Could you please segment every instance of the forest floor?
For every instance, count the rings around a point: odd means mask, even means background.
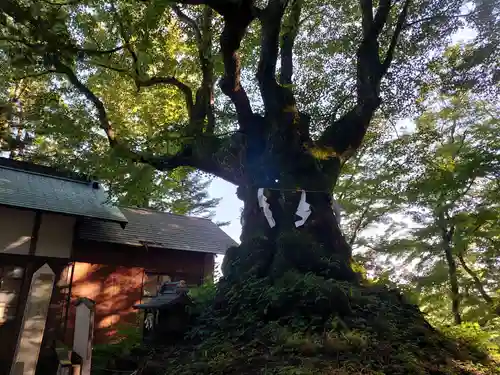
[[[338,316],[339,308],[329,306],[336,318],[328,319],[321,332],[312,328],[310,316],[318,316],[319,311],[314,303],[325,290],[324,286],[319,294],[310,294],[311,290],[301,284],[300,289],[303,293],[301,298],[302,308],[294,310],[287,320],[264,321],[257,311],[262,295],[254,303],[253,309],[248,306],[231,317],[226,315],[209,314],[197,324],[194,336],[202,338],[180,346],[157,348],[149,359],[143,375],[158,374],[192,375],[196,374],[261,375],[345,375],[351,374],[382,375],[461,375],[500,374],[500,362],[495,361],[495,353],[471,334],[461,336],[446,334],[433,328],[424,318],[416,306],[406,302],[398,292],[381,287],[369,286],[349,287],[346,300],[337,300],[339,304],[349,303],[349,312]],[[289,293],[285,305],[293,301],[294,286],[287,285]],[[264,311],[265,316],[269,316],[269,311]],[[253,298],[249,292],[249,302]]]

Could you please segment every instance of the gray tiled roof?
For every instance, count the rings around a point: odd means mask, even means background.
[[[0,158],[0,205],[66,214],[112,221],[120,223],[127,223],[126,218],[117,207],[107,204],[107,195],[99,184],[83,179],[72,178],[69,173],[67,178],[61,173],[56,171],[52,174],[50,168],[38,166],[30,163],[11,161]]]
[[[156,309],[169,306],[181,301],[187,301],[188,299],[181,295],[177,294],[163,294],[165,295],[160,295],[153,297],[148,301],[134,305],[133,307],[137,309]]]
[[[177,250],[195,251],[218,254],[225,254],[228,247],[238,245],[227,234],[214,223],[207,219],[184,216],[144,209],[134,208],[120,208],[128,220],[128,224],[124,230],[117,224],[85,219],[79,228],[78,237],[82,239],[139,246],[146,246]]]

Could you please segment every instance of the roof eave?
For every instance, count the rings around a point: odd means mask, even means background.
[[[124,219],[117,219],[95,216],[97,215],[88,215],[74,214],[67,212],[58,211],[56,210],[42,209],[17,205],[8,204],[0,202],[0,207],[4,207],[23,210],[32,211],[36,212],[57,214],[61,215],[82,218],[88,218],[108,222],[119,223],[123,230],[128,223],[128,221],[124,216]]]

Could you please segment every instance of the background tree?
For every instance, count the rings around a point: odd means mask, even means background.
[[[477,97],[469,91],[462,91],[452,96],[442,96],[429,102],[427,110],[415,121],[415,130],[389,142],[398,152],[384,153],[379,150],[374,154],[383,160],[390,158],[389,170],[382,169],[383,182],[390,187],[387,201],[380,200],[377,211],[390,213],[384,220],[376,217],[368,222],[385,229],[362,239],[359,244],[370,255],[375,254],[380,267],[380,258],[385,255],[397,260],[397,271],[374,269],[375,277],[390,278],[395,283],[403,283],[423,309],[434,321],[443,324],[452,321],[457,325],[463,321],[479,322],[484,326],[496,327],[498,312],[498,274],[493,265],[498,263],[499,197],[498,192],[499,158],[498,109],[495,104]],[[360,204],[355,208],[353,217],[356,221],[360,214],[373,211],[364,189],[374,180],[369,174],[359,169],[358,186],[351,193]],[[370,193],[369,198],[380,196]]]

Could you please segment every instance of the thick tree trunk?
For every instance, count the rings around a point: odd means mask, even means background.
[[[275,224],[274,228],[269,224],[263,210],[259,205],[258,194],[259,186],[239,186],[237,195],[245,203],[242,215],[242,225],[241,246],[227,254],[223,271],[226,276],[233,275],[240,277],[254,276],[259,278],[268,277],[274,280],[289,271],[296,271],[304,274],[311,273],[327,278],[346,281],[357,281],[359,276],[351,269],[351,249],[343,236],[332,208],[331,193],[319,191],[306,191],[306,201],[310,206],[311,213],[303,225],[296,226],[295,222],[301,219],[296,213],[302,194],[302,190],[293,191],[276,188],[269,189],[263,186]]]

